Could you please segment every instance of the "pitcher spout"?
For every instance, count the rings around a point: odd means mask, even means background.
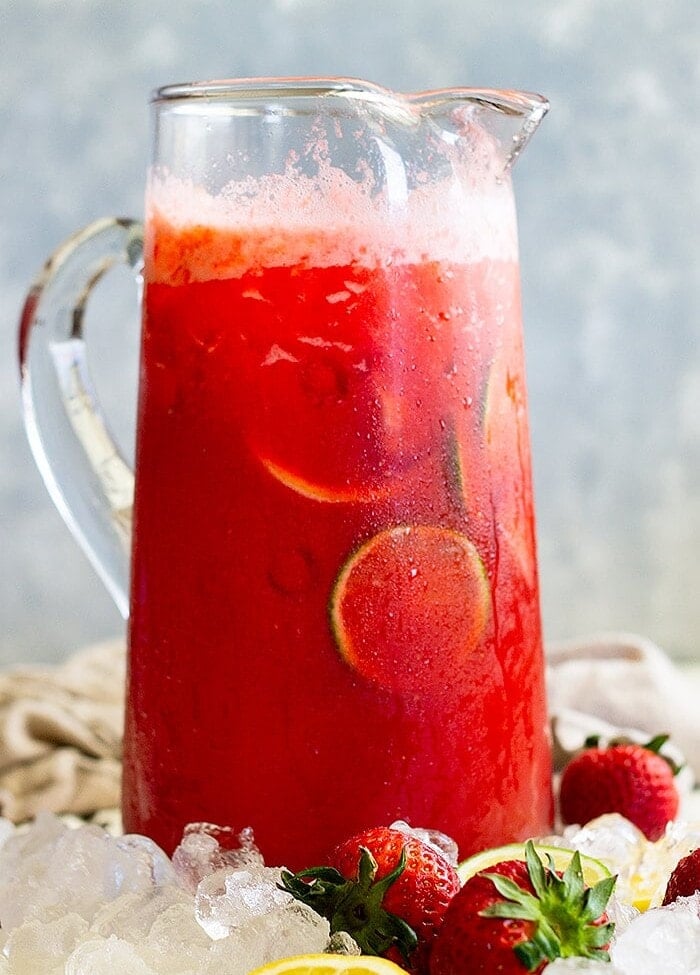
[[[424,115],[429,115],[455,138],[466,134],[476,125],[492,138],[498,150],[504,171],[508,170],[523,150],[549,109],[549,101],[539,94],[512,90],[458,88],[424,93],[413,96],[412,100]]]

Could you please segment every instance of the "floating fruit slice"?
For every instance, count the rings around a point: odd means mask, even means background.
[[[461,671],[463,662],[476,648],[484,633],[490,614],[490,591],[485,569],[476,548],[466,536],[441,526],[394,526],[369,539],[348,560],[337,579],[330,602],[331,624],[339,650],[346,662],[367,679],[396,692],[421,692],[442,687]]]
[[[467,510],[472,520],[486,511],[493,522],[499,546],[504,541],[520,574],[532,590],[536,584],[536,574],[531,464],[523,358],[518,319],[514,314],[506,327],[488,374],[481,402],[479,449],[459,425],[456,432],[456,470]]]
[[[398,459],[391,452],[385,436],[373,372],[357,369],[358,361],[372,360],[370,353],[356,345],[351,350],[310,346],[289,337],[284,354],[268,355],[265,366],[249,370],[250,381],[249,436],[252,448],[270,474],[290,489],[312,500],[331,502],[372,500],[398,466]]]
[[[325,267],[268,268],[258,277],[249,276],[241,284],[241,314],[232,326],[238,345],[236,361],[239,366],[234,395],[240,398],[246,436],[252,450],[272,476],[303,497],[322,502],[372,502],[388,494],[428,447],[433,429],[417,404],[423,384],[431,387],[422,365],[413,326],[415,294],[404,292],[406,270]],[[400,341],[396,330],[397,300],[401,311]]]
[[[489,869],[499,863],[510,860],[526,860],[525,843],[517,843],[482,851],[463,861],[457,866],[457,872],[463,886],[468,879],[476,874]],[[545,866],[549,866],[548,856],[552,859],[555,870],[561,874],[565,871],[574,855],[574,850],[555,846],[535,844],[535,850]],[[584,881],[587,886],[593,886],[599,881],[611,875],[610,871],[601,861],[584,855],[580,855]]]
[[[483,437],[492,467],[492,474],[506,487],[508,483],[519,484],[530,477],[529,431],[527,421],[527,403],[521,345],[516,335],[509,338],[506,334],[504,344],[498,351],[491,367],[484,393],[482,420]]]
[[[285,958],[272,962],[253,970],[249,975],[402,975],[406,974],[398,965],[384,958],[368,955],[354,956],[325,953],[301,955]]]
[[[281,466],[273,460],[262,457],[261,462],[268,472],[284,485],[307,499],[330,503],[343,503],[372,502],[384,499],[390,495],[395,482],[388,479],[386,484],[373,486],[369,484],[360,485],[340,484],[333,485],[323,484],[319,480],[313,481]]]

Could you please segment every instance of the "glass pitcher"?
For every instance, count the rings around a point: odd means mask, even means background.
[[[105,218],[82,231],[57,250],[29,294],[21,325],[20,358],[26,422],[34,454],[54,499],[130,623],[123,790],[124,829],[149,835],[170,852],[190,821],[208,821],[239,830],[250,825],[267,862],[299,868],[323,861],[335,842],[363,828],[400,819],[454,836],[461,855],[550,830],[552,808],[522,341],[516,227],[509,168],[548,108],[542,97],[518,92],[462,89],[401,96],[367,83],[341,79],[259,79],[162,87],[154,96],[155,149],[148,181],[145,224]],[[109,433],[90,382],[83,331],[85,305],[98,278],[118,262],[127,262],[144,288],[135,478]]]

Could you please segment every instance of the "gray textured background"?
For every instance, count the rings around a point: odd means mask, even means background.
[[[20,418],[14,334],[25,288],[49,252],[71,231],[103,213],[141,215],[143,176],[149,149],[147,96],[157,84],[210,77],[307,74],[360,76],[399,89],[467,85],[539,89],[552,100],[552,112],[517,167],[528,364],[545,627],[550,640],[608,627],[643,631],[678,656],[700,658],[700,238],[700,7],[697,0],[470,0],[149,0],[0,0],[0,343],[0,662],[57,659],[78,645],[121,630],[119,617],[49,501],[26,445]],[[135,380],[135,315],[128,280],[121,277],[104,288],[92,327],[107,364],[97,375],[117,429],[128,442]]]

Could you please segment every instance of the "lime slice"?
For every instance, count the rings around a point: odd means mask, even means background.
[[[497,354],[489,374],[484,395],[482,429],[491,475],[491,494],[495,509],[495,518],[528,585],[532,587],[536,583],[531,464],[526,392],[520,343],[515,333],[504,344]]]
[[[355,486],[324,484],[310,480],[297,473],[284,467],[272,460],[261,456],[261,462],[268,472],[286,487],[310,500],[331,503],[373,503],[389,497],[394,487],[393,482],[375,486],[368,485]]]
[[[369,955],[355,956],[329,954],[311,954],[288,957],[267,964],[252,971],[249,975],[398,975],[405,974],[399,966],[384,958]]]
[[[490,615],[490,589],[484,565],[473,543],[465,536],[450,529],[430,525],[402,526],[387,529],[369,539],[351,556],[341,570],[330,598],[330,622],[342,658],[366,679],[396,692],[422,692],[432,689],[441,689],[464,669],[464,661],[476,649],[485,632]]]
[[[471,877],[490,868],[501,862],[511,860],[526,860],[525,843],[516,843],[483,851],[461,862],[456,869],[462,885]],[[560,847],[535,844],[535,850],[545,866],[549,866],[548,856],[552,859],[556,871],[561,874],[565,871],[576,851]],[[584,855],[580,856],[584,881],[587,886],[593,886],[599,881],[611,875],[610,871],[601,861]]]

